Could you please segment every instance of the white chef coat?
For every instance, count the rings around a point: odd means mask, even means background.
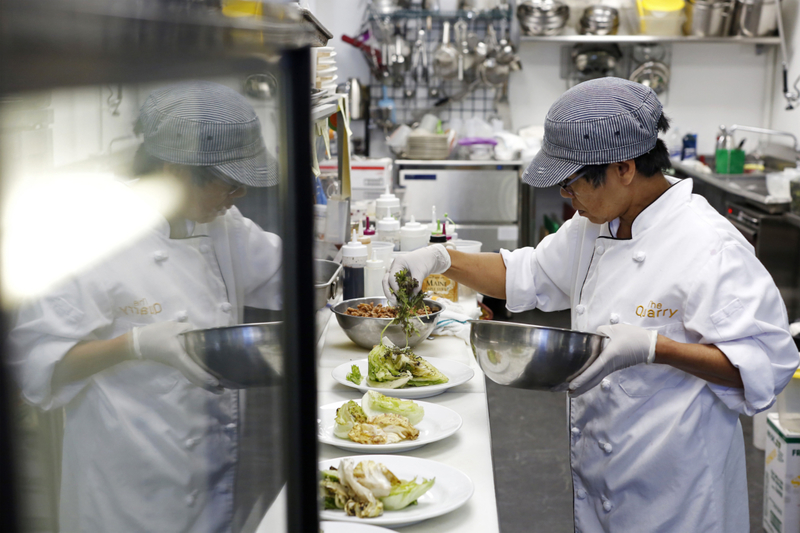
[[[60,514],[61,532],[219,532],[231,529],[240,406],[238,391],[227,391],[218,396],[192,385],[177,369],[151,361],[127,361],[59,389],[50,382],[55,365],[79,340],[112,339],[136,327],[167,320],[188,321],[199,329],[240,323],[244,305],[279,309],[281,239],[260,229],[234,207],[210,223],[196,225],[192,238],[169,239],[169,223],[142,201],[141,213],[157,222],[140,240],[87,272],[72,279],[42,299],[22,306],[10,336],[13,362],[25,400],[44,409],[65,407]]]
[[[548,311],[570,308],[573,329],[594,332],[600,325],[624,323],[655,330],[675,341],[716,345],[740,371],[744,389],[717,386],[665,364],[639,365],[611,373],[599,386],[569,402],[569,414],[575,529],[584,532],[708,532],[731,533],[749,531],[748,505],[743,438],[738,413],[750,415],[768,408],[791,378],[800,358],[788,331],[787,313],[777,287],[739,232],[701,197],[692,193],[692,181],[669,178],[673,185],[635,218],[630,239],[613,238],[620,221],[597,226],[578,214],[537,247],[501,252],[507,268],[506,287],[508,309],[515,312],[536,308]]]

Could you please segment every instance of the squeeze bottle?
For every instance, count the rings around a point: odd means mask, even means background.
[[[344,278],[343,299],[347,300],[364,297],[364,271],[367,260],[367,247],[358,241],[356,231],[352,231],[352,238],[350,242],[342,246],[342,262],[344,273]]]

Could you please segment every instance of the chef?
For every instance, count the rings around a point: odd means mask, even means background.
[[[578,213],[536,247],[490,254],[464,254],[436,245],[396,258],[383,284],[388,295],[395,286],[393,274],[405,267],[419,280],[438,272],[485,294],[504,299],[513,313],[535,308],[547,311],[571,309],[572,329],[606,334],[608,340],[598,359],[569,384],[569,429],[576,532],[748,532],[749,526],[744,446],[739,414],[752,415],[771,406],[792,375],[800,359],[788,331],[787,314],[777,287],[739,232],[698,195],[692,195],[692,180],[667,177],[662,171],[669,167],[668,152],[658,135],[670,126],[654,91],[647,87],[614,77],[585,82],[565,92],[547,113],[543,146],[524,174],[523,181],[538,188],[557,185]]]
[[[144,139],[136,159],[138,181],[118,186],[127,208],[149,224],[140,237],[99,264],[71,278],[40,299],[20,307],[10,336],[13,362],[24,399],[42,409],[65,409],[59,530],[67,532],[230,532],[241,406],[238,392],[227,390],[189,358],[178,335],[190,329],[240,324],[244,305],[270,309],[280,309],[280,239],[242,216],[233,204],[248,188],[277,184],[276,161],[266,151],[259,120],[246,99],[225,86],[204,82],[186,82],[153,91],[143,104],[137,126]],[[172,191],[176,204],[165,213],[165,202],[146,193],[155,190]],[[98,224],[119,224],[120,220],[97,220]]]

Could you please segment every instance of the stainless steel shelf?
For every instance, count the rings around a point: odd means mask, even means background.
[[[572,44],[585,43],[605,44],[614,43],[694,43],[699,44],[703,43],[746,44],[776,46],[780,45],[780,38],[776,36],[748,38],[744,37],[714,37],[680,36],[629,35],[612,35],[608,36],[580,35],[543,36],[520,36],[520,43],[536,43],[543,42]]]

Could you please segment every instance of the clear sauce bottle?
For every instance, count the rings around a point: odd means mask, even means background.
[[[394,251],[400,251],[400,224],[399,220],[390,217],[386,217],[376,222],[377,233],[376,234],[376,241],[389,242],[394,245]]]

